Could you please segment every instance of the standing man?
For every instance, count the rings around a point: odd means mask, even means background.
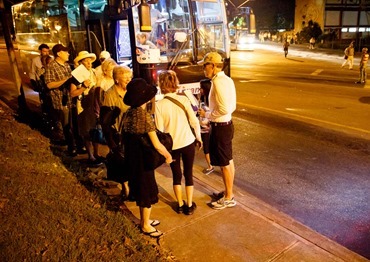
[[[236,108],[236,92],[233,80],[222,71],[223,67],[223,61],[221,55],[216,52],[210,52],[204,56],[203,60],[202,60],[197,63],[203,66],[205,77],[211,79],[212,84],[209,95],[209,112],[205,112],[203,109],[199,109],[199,115],[202,117],[208,117],[210,120],[210,146],[209,144],[211,165],[216,166],[220,166],[225,187],[225,191],[214,195],[220,197],[219,201],[212,202],[212,207],[215,209],[223,209],[229,207],[234,207],[236,203],[233,192],[233,185],[235,173],[234,163],[232,153],[232,142],[234,131],[234,127],[232,121],[232,114]]]
[[[50,91],[50,95],[52,102],[52,110],[51,115],[56,124],[56,134],[60,140],[62,132],[68,147],[68,152],[70,156],[75,156],[77,155],[74,142],[71,125],[71,115],[70,107],[71,109],[70,86],[71,70],[70,66],[67,62],[69,58],[68,48],[63,46],[62,44],[56,44],[52,49],[55,59],[49,63],[45,73],[45,82],[47,87]]]
[[[360,63],[360,77],[359,81],[355,82],[358,84],[364,84],[366,83],[367,73],[366,74],[367,65],[369,57],[369,56],[368,52],[367,54],[368,48],[362,48],[362,53]]]
[[[31,70],[30,68],[29,76],[31,80],[31,84],[34,90],[36,91],[38,89],[38,85],[37,82],[39,79],[38,80],[38,75],[42,75],[40,73],[41,70],[42,72],[43,65],[41,59],[42,56],[48,56],[49,54],[49,46],[45,44],[41,44],[38,49],[40,53],[40,55],[38,56],[33,58],[31,62]]]
[[[352,70],[353,68],[354,55],[355,51],[353,46],[353,42],[351,42],[349,46],[345,49],[344,53],[346,58],[341,67],[342,69],[348,62],[349,66],[349,69]]]

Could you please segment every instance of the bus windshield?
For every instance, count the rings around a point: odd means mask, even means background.
[[[140,27],[138,13],[138,7],[133,7],[134,26],[136,41],[136,49],[137,58],[139,63],[166,63],[170,62],[183,63],[200,60],[206,52],[218,50],[221,52],[226,52],[228,43],[225,30],[228,30],[225,26],[226,14],[224,13],[223,2],[216,0],[200,1],[171,0],[173,1],[160,1],[156,4],[152,4],[150,10],[151,32],[141,32]],[[118,50],[119,61],[123,62],[131,59],[131,52],[129,40],[129,23],[125,20],[121,20],[120,23]]]

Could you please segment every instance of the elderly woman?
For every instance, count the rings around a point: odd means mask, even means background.
[[[173,177],[173,188],[177,201],[176,212],[190,215],[194,213],[196,205],[193,201],[193,172],[192,172],[195,154],[195,146],[197,141],[200,147],[202,146],[199,121],[196,116],[193,110],[189,99],[185,96],[176,94],[179,87],[179,81],[175,72],[171,70],[166,70],[159,73],[158,80],[160,88],[165,97],[156,104],[155,113],[155,120],[158,130],[171,134],[173,141],[172,156],[175,161],[170,164]],[[185,178],[185,189],[187,202],[183,201],[181,181],[182,180],[181,159],[183,163],[183,174]],[[193,133],[191,128],[193,128],[195,135]]]
[[[113,59],[109,58],[102,63],[101,67],[102,73],[101,75],[97,75],[97,89],[95,92],[95,96],[96,100],[95,105],[96,115],[100,116],[100,108],[102,105],[106,92],[114,85],[113,72],[114,67],[118,65],[117,64]]]
[[[123,101],[124,96],[126,93],[126,87],[132,78],[132,72],[130,68],[126,66],[115,66],[112,73],[114,83],[112,87],[107,90],[104,98],[100,112],[100,119],[102,126],[103,132],[107,142],[107,144],[112,154],[117,152],[113,151],[123,151],[123,146],[121,141],[122,125],[123,116],[129,107]],[[110,160],[107,155],[107,164],[108,178],[111,178],[124,185],[124,197],[127,198],[129,194],[129,191],[127,179],[122,173],[124,164],[123,160],[113,163]],[[107,61],[102,64],[106,65]]]
[[[124,117],[123,124],[124,131],[123,136],[127,169],[129,173],[129,183],[130,189],[135,199],[137,205],[140,209],[140,226],[141,230],[144,234],[154,238],[160,237],[163,233],[154,228],[160,222],[156,220],[150,220],[151,206],[158,202],[158,189],[155,178],[154,170],[147,170],[144,166],[144,157],[143,150],[141,146],[141,137],[147,133],[154,147],[160,154],[164,156],[168,164],[172,162],[172,157],[163,144],[159,140],[156,133],[156,128],[151,114],[147,111],[146,104],[152,100],[157,92],[157,87],[148,85],[144,79],[138,78],[132,80],[127,86],[127,92],[124,97],[124,103],[130,106]]]
[[[84,79],[82,83],[78,83],[76,80],[72,81],[70,93],[72,98],[77,97],[77,110],[78,114],[77,118],[79,135],[83,138],[88,155],[88,164],[92,166],[98,166],[102,164],[102,159],[99,155],[99,144],[92,141],[90,134],[90,130],[96,127],[98,117],[95,112],[94,108],[95,100],[95,92],[97,80],[92,64],[96,59],[96,55],[92,53],[85,51],[81,51],[78,55],[74,60],[74,63],[80,65],[84,66],[89,73],[89,77],[86,79]]]

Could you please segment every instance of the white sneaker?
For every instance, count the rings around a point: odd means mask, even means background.
[[[229,200],[224,197],[223,197],[217,201],[211,203],[213,209],[217,209],[220,210],[228,207],[232,207],[236,206],[237,202],[233,198]]]

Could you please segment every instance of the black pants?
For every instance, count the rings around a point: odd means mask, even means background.
[[[66,108],[62,110],[53,108],[51,111],[51,115],[53,120],[55,124],[53,137],[59,139],[62,133],[66,142],[68,147],[68,151],[73,151],[75,148],[75,142],[72,131],[72,127],[71,122],[72,124],[71,110],[67,108]]]

